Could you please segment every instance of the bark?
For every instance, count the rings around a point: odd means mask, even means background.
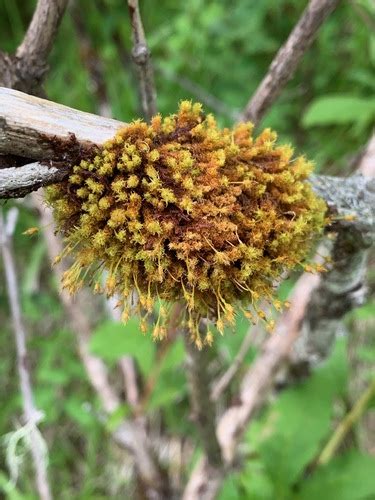
[[[215,426],[216,426],[215,408],[210,397],[210,378],[208,373],[209,355],[209,347],[204,347],[199,351],[186,335],[185,342],[187,354],[187,375],[190,387],[192,416],[193,419],[196,424],[207,459],[209,465],[220,468],[222,462],[220,446],[217,439]]]
[[[39,0],[36,7],[32,20],[21,44],[14,55],[0,53],[0,85],[34,94],[39,94],[41,86],[48,69],[47,59],[56,36],[58,28],[68,2],[68,0]]]
[[[70,162],[86,152],[91,152],[94,147],[102,144],[115,135],[116,131],[125,124],[119,121],[76,110],[71,108],[13,90],[0,87],[0,154],[10,154],[36,160],[63,160]]]
[[[260,120],[276,99],[285,85],[292,77],[302,57],[314,40],[322,24],[328,16],[336,7],[339,3],[339,0],[310,0],[300,19],[294,28],[286,42],[279,50],[272,62],[266,75],[245,108],[240,118],[241,121],[251,121],[255,124]]]

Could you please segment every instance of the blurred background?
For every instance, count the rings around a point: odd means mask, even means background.
[[[100,299],[89,299],[90,352],[107,363],[112,384],[123,397],[122,403],[109,418],[103,418],[103,408],[85,373],[76,345],[75,327],[59,297],[57,279],[50,266],[44,233],[29,237],[21,234],[31,226],[40,226],[39,213],[31,196],[20,202],[3,203],[3,212],[16,205],[20,212],[14,242],[23,314],[27,327],[30,363],[37,406],[46,413],[41,427],[49,449],[51,483],[56,499],[134,498],[135,492],[133,469],[129,456],[111,438],[111,431],[132,411],[124,397],[123,380],[118,364],[125,355],[134,357],[142,396],[142,410],[147,413],[153,434],[167,436],[161,459],[176,483],[182,484],[199,451],[189,407],[183,341],[179,338],[165,348],[138,334],[139,325],[133,318],[126,327],[118,323],[111,309]],[[375,413],[372,405],[342,443],[340,455],[323,471],[313,462],[341,419],[374,375],[375,353],[375,272],[372,264],[369,275],[369,302],[346,317],[347,334],[339,338],[330,359],[307,380],[278,394],[251,424],[246,437],[247,454],[243,467],[229,476],[221,493],[221,499],[374,499],[374,461],[369,458],[375,455]],[[273,57],[297,21],[307,2],[299,0],[215,0],[142,0],[141,11],[154,66],[160,113],[174,113],[179,100],[186,98],[202,102],[206,110],[215,114],[222,125],[232,125],[263,77]],[[281,141],[289,143],[315,161],[317,171],[335,175],[350,175],[375,125],[375,5],[372,0],[346,0],[325,22],[316,40],[274,106],[260,124],[277,130]],[[131,29],[125,0],[77,0],[71,2],[56,39],[45,88],[49,99],[78,109],[112,117],[127,122],[140,116],[136,71],[131,59]],[[20,425],[21,405],[15,359],[15,349],[4,278],[0,279],[0,495],[14,500],[36,498],[31,463],[21,442],[17,448],[19,477],[16,488],[9,484],[9,433]],[[22,39],[36,5],[34,0],[0,0],[0,50],[13,52]],[[239,318],[235,336],[231,331],[218,340],[212,350],[212,373],[224,372],[236,355],[249,324]],[[254,360],[263,337],[256,333],[242,370]],[[295,283],[293,276],[280,287],[280,297],[285,299]]]

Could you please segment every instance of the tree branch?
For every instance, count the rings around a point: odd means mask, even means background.
[[[41,186],[61,181],[67,174],[70,168],[83,157],[91,154],[107,140],[113,137],[118,130],[127,124],[114,120],[87,113],[8,89],[0,88],[0,154],[18,155],[37,160],[42,163],[10,168],[1,169],[1,179],[0,197],[9,198],[25,194]],[[317,193],[325,199],[329,207],[340,215],[356,215],[356,220],[344,224],[355,226],[367,224],[369,215],[368,208],[369,198],[367,194],[366,180],[358,176],[347,179],[323,176],[311,176],[310,181]],[[371,164],[366,154],[363,162]],[[46,159],[61,163],[45,163]]]
[[[39,70],[34,66],[46,62],[51,49],[61,20],[68,2],[67,0],[39,0],[36,7],[32,20],[21,44],[16,51],[16,57],[26,62],[29,67],[29,72],[35,73]],[[44,76],[44,73],[39,75]]]
[[[0,85],[32,93],[38,93],[43,80],[48,69],[47,59],[51,49],[61,20],[68,2],[68,0],[38,0],[38,1],[32,20],[21,44],[18,48],[15,55],[11,55],[0,53]]]
[[[256,124],[263,116],[276,99],[285,85],[292,77],[303,55],[311,45],[314,40],[321,25],[338,4],[340,0],[310,0],[300,19],[289,36],[286,42],[279,50],[273,60],[266,75],[258,87],[255,93],[246,106],[240,118],[240,121],[250,121]]]
[[[47,459],[43,445],[43,439],[37,426],[41,418],[41,412],[35,407],[29,367],[26,343],[26,333],[22,318],[17,281],[17,276],[15,264],[12,251],[12,237],[14,230],[18,212],[15,207],[8,212],[7,222],[5,223],[0,211],[0,243],[4,265],[7,290],[13,323],[13,328],[16,346],[17,358],[17,367],[19,376],[24,415],[25,425],[30,427],[30,449],[34,466],[37,491],[41,500],[48,500],[52,499],[48,480],[47,467]]]
[[[187,354],[186,365],[187,363],[187,375],[190,385],[192,417],[196,424],[207,459],[209,465],[218,468],[222,466],[221,450],[216,435],[215,427],[216,421],[215,408],[210,397],[210,378],[208,373],[209,355],[209,348],[205,346],[199,351],[186,334],[184,335]]]
[[[370,402],[375,395],[375,376],[370,382],[367,388],[360,396],[350,411],[340,423],[319,456],[317,462],[318,465],[324,465],[328,463],[339,448],[345,437],[353,426],[356,423],[366,410]]]
[[[235,357],[228,368],[213,385],[211,392],[211,397],[212,401],[218,401],[220,397],[228,388],[240,369],[251,346],[255,346],[260,343],[259,338],[261,336],[263,340],[264,330],[259,324],[255,327],[251,326],[244,337],[240,347]],[[260,307],[261,310],[265,311],[266,303],[264,307]]]
[[[80,58],[87,71],[89,79],[89,85],[91,93],[95,96],[96,106],[96,110],[99,115],[106,117],[112,117],[112,112],[105,77],[103,62],[93,43],[87,28],[87,18],[84,11],[76,1],[70,10],[71,16],[74,26],[79,46]]]
[[[202,457],[198,462],[192,473],[190,478],[182,495],[182,500],[214,500],[217,496],[225,476],[224,472],[219,468],[211,466],[208,462],[206,457]]]
[[[140,12],[138,0],[128,0],[128,5],[133,35],[133,42],[132,57],[137,67],[139,82],[139,87],[143,117],[149,122],[152,117],[157,113],[156,96],[156,91],[154,79],[154,75],[151,60],[151,54],[147,44]]]
[[[31,192],[36,190],[40,187],[64,180],[69,174],[71,168],[65,164],[57,162],[41,163],[39,161],[19,167],[11,167],[4,169],[0,169],[0,198],[20,198]]]
[[[76,110],[71,108],[13,90],[0,87],[0,154],[12,154],[39,161],[44,160],[63,160],[67,162],[73,161],[83,154],[92,151],[95,146],[101,145],[107,140],[113,137],[118,129],[126,124],[119,121]]]
[[[350,210],[358,215],[354,225],[344,221],[339,225],[337,235],[334,241],[326,240],[326,246],[333,262],[328,271],[321,276],[319,285],[312,294],[300,329],[301,333],[294,346],[289,366],[289,373],[292,378],[300,378],[306,376],[314,366],[328,356],[339,330],[342,319],[350,310],[364,303],[367,290],[365,281],[367,272],[368,250],[375,240],[375,163],[374,136],[370,141],[358,167],[358,171],[373,175],[373,177],[362,177],[354,176],[340,181],[346,186],[346,194],[338,208],[339,213],[350,215]],[[325,196],[328,206],[335,205],[335,197],[337,185],[329,187],[332,178],[319,178],[315,186],[318,193],[322,190],[327,193],[331,192],[330,196]],[[361,187],[356,183],[359,178]],[[369,167],[372,163],[372,173]]]

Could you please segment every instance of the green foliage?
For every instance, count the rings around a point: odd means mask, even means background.
[[[257,500],[295,500],[330,499],[345,500],[350,498],[363,499],[375,493],[375,487],[370,470],[374,470],[375,460],[354,450],[348,454],[333,460],[326,466],[315,467],[315,462],[320,450],[332,433],[332,426],[334,418],[340,417],[336,410],[338,398],[345,397],[347,382],[347,362],[345,356],[346,342],[340,341],[328,361],[306,381],[283,392],[270,408],[255,422],[251,425],[247,434],[248,456],[244,469],[235,479],[231,478],[225,484],[220,498],[224,500],[227,498]],[[361,481],[361,488],[355,489],[356,481]]]
[[[181,369],[185,356],[184,345],[182,339],[178,339],[169,346],[164,354],[158,357],[157,344],[150,342],[150,337],[140,331],[139,319],[130,318],[126,325],[109,321],[102,323],[96,328],[90,341],[90,349],[92,353],[100,357],[112,365],[125,355],[133,357],[140,369],[143,376],[148,377],[154,382],[155,386],[147,403],[147,410],[152,411],[163,408],[172,410],[175,402],[183,400],[186,394],[186,382],[184,373]],[[121,417],[127,411],[122,408],[111,417],[111,428],[115,427],[115,423],[119,423]]]
[[[311,102],[302,119],[302,124],[307,128],[316,126],[321,127],[350,125],[349,133],[355,136],[362,136],[371,125],[375,122],[375,99],[362,98],[351,95],[333,95],[320,97]]]
[[[375,460],[373,457],[362,455],[357,452],[350,452],[335,459],[326,466],[322,467],[304,482],[301,489],[297,494],[293,496],[293,500],[314,500],[318,498],[322,500],[328,500],[334,498],[338,500],[363,500],[375,497],[375,484],[374,480]]]
[[[309,106],[304,115],[302,122],[306,127],[317,126],[332,125],[351,124],[355,123],[367,125],[370,121],[375,119],[375,99],[366,99],[349,95],[331,95],[329,96],[323,96],[313,101]]]
[[[136,318],[130,318],[126,325],[108,321],[99,325],[94,332],[90,342],[91,352],[110,362],[117,362],[122,356],[127,355],[134,357],[145,375],[149,373],[153,364],[156,348],[154,343],[150,342],[148,337],[141,332],[139,322]]]
[[[10,478],[5,475],[4,473],[0,472],[0,492],[2,492],[6,495],[8,500],[26,500],[31,497],[29,496],[23,495],[19,493],[18,489],[11,483]]]

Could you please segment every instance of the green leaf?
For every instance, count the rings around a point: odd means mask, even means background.
[[[374,363],[375,363],[375,347],[369,346],[362,346],[357,349],[357,355],[359,359],[365,362]]]
[[[316,455],[330,430],[333,401],[334,397],[341,393],[346,386],[347,368],[345,353],[345,342],[339,341],[336,346],[334,353],[325,364],[321,367],[306,381],[283,392],[268,413],[263,425],[257,424],[249,435],[249,442],[257,448],[266,470],[274,485],[278,498],[287,497],[290,487],[300,476],[306,466]]]
[[[348,95],[336,95],[334,94],[321,97],[311,102],[302,119],[302,123],[304,127],[353,124],[367,124],[375,115],[375,100]]]
[[[253,500],[274,500],[276,496],[275,493],[274,486],[269,476],[264,469],[262,462],[258,460],[253,460],[248,462],[243,474],[241,474],[241,484],[247,495],[246,498]]]
[[[369,303],[353,310],[353,315],[356,319],[363,320],[367,320],[372,318],[375,317],[375,303]]]
[[[140,368],[144,374],[148,374],[154,361],[155,345],[149,335],[145,335],[140,331],[139,322],[136,318],[130,318],[126,324],[107,321],[97,327],[90,341],[90,351],[94,354],[110,362],[115,362],[125,355],[133,356],[139,364]]]
[[[294,500],[329,500],[333,499],[338,500],[358,500],[374,498],[375,492],[375,483],[374,479],[375,467],[375,457],[366,456],[354,451],[333,460],[328,465],[320,467],[313,475],[302,483],[302,487],[300,491],[294,498]]]
[[[87,429],[91,427],[97,423],[97,419],[91,412],[89,408],[86,408],[84,402],[76,398],[72,398],[67,399],[65,404],[64,409],[66,413],[72,420],[76,422],[81,426]]]
[[[237,474],[231,474],[224,482],[219,494],[218,500],[238,500],[241,498],[239,488],[239,479]]]
[[[3,492],[5,496],[2,498],[5,498],[9,500],[30,500],[32,497],[28,495],[24,495],[20,493],[10,480],[4,473],[0,471],[0,492]]]
[[[156,385],[153,391],[147,408],[150,410],[167,406],[174,404],[176,400],[182,398],[186,392],[186,379],[183,373],[178,371],[174,372],[168,372],[164,373],[159,377]]]
[[[164,372],[172,370],[178,367],[184,361],[185,357],[185,352],[184,343],[181,337],[178,337],[173,343],[165,355],[161,363],[160,372]]]
[[[369,44],[369,49],[370,59],[373,66],[375,66],[375,35],[371,35],[370,37]]]
[[[122,404],[124,405],[121,405],[111,414],[106,423],[106,427],[109,432],[112,432],[116,430],[116,429],[119,425],[130,413],[130,409],[128,405],[126,404]]]
[[[46,251],[44,240],[38,242],[33,246],[31,248],[28,265],[22,278],[22,292],[26,295],[32,295],[35,291],[35,284],[37,281],[37,277],[43,263],[43,259]]]

